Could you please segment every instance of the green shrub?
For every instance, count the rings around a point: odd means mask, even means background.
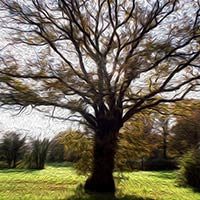
[[[159,158],[155,158],[157,159],[150,159],[146,161],[145,161],[144,165],[144,169],[146,170],[153,171],[168,170],[173,170],[178,168],[177,162],[175,160],[169,159]]]
[[[194,149],[196,150],[192,150],[185,154],[180,161],[180,170],[179,170],[177,179],[179,184],[182,185],[187,185],[200,189],[200,150]]]

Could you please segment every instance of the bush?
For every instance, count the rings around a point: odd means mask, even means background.
[[[153,171],[168,170],[173,170],[178,168],[178,165],[176,161],[171,159],[157,158],[155,159],[151,159],[144,162],[144,169],[147,170]]]
[[[180,169],[178,173],[178,183],[181,185],[187,185],[200,189],[200,150],[192,150],[185,154],[180,161]]]

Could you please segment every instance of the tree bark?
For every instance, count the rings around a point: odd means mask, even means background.
[[[16,168],[16,164],[17,160],[16,155],[14,155],[12,168]]]
[[[115,193],[115,185],[113,175],[114,166],[114,162],[117,144],[117,133],[115,132],[108,132],[107,134],[98,132],[95,136],[94,144],[93,161],[93,170],[91,175],[87,180],[85,184],[85,189],[87,192],[108,193]]]
[[[168,159],[167,150],[167,133],[164,132],[163,139],[163,157],[164,159]]]

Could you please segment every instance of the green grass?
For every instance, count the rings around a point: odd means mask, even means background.
[[[67,200],[83,199],[87,200],[100,199],[98,200],[109,199],[109,197],[96,196],[92,195],[86,195],[80,185],[84,183],[86,177],[82,176],[79,176],[71,166],[66,167],[62,166],[52,166],[47,166],[45,170],[25,170],[21,169],[5,170],[0,170],[0,200],[54,200],[58,199]],[[124,200],[154,200],[200,200],[200,193],[195,192],[190,188],[178,187],[175,182],[175,172],[133,172],[129,173],[124,173],[121,179],[119,175],[115,173],[118,190],[116,194],[117,199]]]

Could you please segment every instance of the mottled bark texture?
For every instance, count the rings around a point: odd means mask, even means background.
[[[115,190],[115,185],[113,176],[114,164],[115,155],[117,147],[117,139],[119,130],[122,126],[121,113],[119,112],[113,112],[113,113],[107,116],[102,117],[101,113],[98,117],[98,128],[95,132],[94,142],[93,163],[93,169],[91,175],[88,179],[85,184],[85,190],[88,191],[92,192],[109,193],[114,193],[116,189]]]
[[[88,179],[85,184],[85,189],[86,191],[97,192],[114,193],[115,191],[115,185],[113,175],[114,165],[114,161],[117,144],[117,134],[115,133],[109,133],[104,135],[103,137],[96,135],[95,139],[93,165],[93,170],[91,175]]]

